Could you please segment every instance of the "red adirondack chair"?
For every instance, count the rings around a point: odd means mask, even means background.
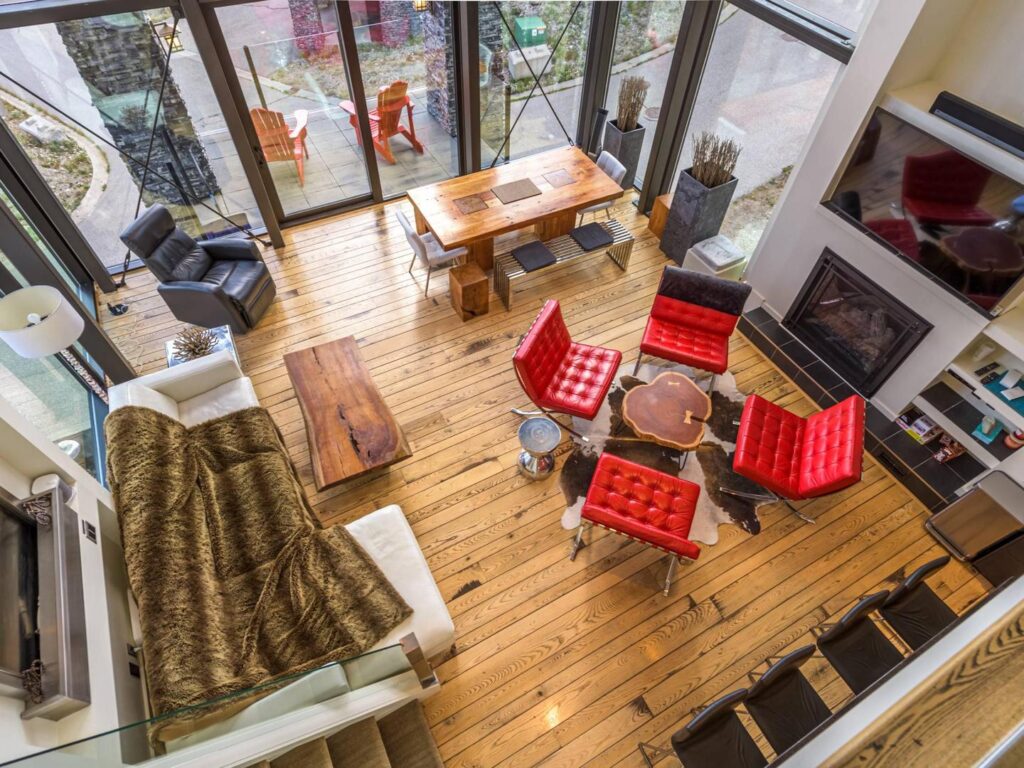
[[[395,159],[389,144],[389,137],[400,134],[408,140],[417,153],[423,154],[424,147],[416,137],[413,119],[413,104],[407,93],[408,83],[397,79],[391,85],[380,88],[377,95],[377,108],[369,112],[369,116],[373,143],[376,150],[388,163],[395,164]],[[350,101],[341,101],[339,106],[350,114],[350,123],[356,130],[357,141],[362,145],[362,138],[359,130],[355,105]],[[404,108],[407,112],[408,128],[401,123],[401,113]]]
[[[258,107],[250,110],[250,115],[256,131],[264,158],[267,162],[290,161],[295,163],[300,186],[304,185],[304,160],[309,157],[306,142],[308,114],[306,110],[297,110],[294,114],[295,128],[289,127],[283,113]]]

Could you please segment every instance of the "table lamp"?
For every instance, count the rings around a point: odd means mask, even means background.
[[[68,348],[76,342],[84,330],[84,320],[77,310],[58,289],[50,286],[30,286],[12,292],[0,298],[0,338],[21,357],[33,359],[59,354],[97,396],[107,403],[106,389]]]

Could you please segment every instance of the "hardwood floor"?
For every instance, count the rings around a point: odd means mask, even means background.
[[[406,272],[411,254],[392,212],[401,202],[286,230],[287,248],[267,255],[280,295],[257,331],[238,339],[242,363],[260,398],[278,423],[316,509],[326,524],[343,523],[392,502],[403,506],[456,623],[456,653],[437,670],[444,687],[425,707],[434,734],[448,768],[641,766],[637,741],[664,744],[695,708],[738,686],[768,656],[811,642],[810,629],[848,608],[859,596],[886,587],[941,551],[922,527],[927,512],[869,456],[861,483],[834,496],[805,503],[816,524],[806,524],[779,505],[761,508],[762,532],[754,537],[729,524],[695,564],[680,569],[670,599],[658,589],[666,565],[660,553],[599,530],[574,563],[567,559],[570,535],[559,526],[565,504],[554,478],[533,484],[516,475],[517,421],[508,408],[527,405],[510,365],[513,349],[546,298],[558,297],[575,339],[618,348],[632,361],[665,260],[641,215],[626,201],[613,212],[637,237],[629,269],[623,273],[609,260],[587,259],[546,279],[543,272],[525,282],[510,313],[492,293],[490,314],[463,324],[448,305],[446,276],[438,274],[429,299],[423,299],[423,271]],[[283,353],[350,334],[355,336],[372,375],[411,443],[413,457],[398,465],[317,494],[313,484],[303,422],[282,361]],[[144,273],[133,274],[118,298],[131,304],[128,315],[105,318],[109,333],[142,373],[163,367],[163,344],[178,328]],[[758,393],[804,415],[815,407],[738,334],[731,343],[731,367],[742,390]],[[985,585],[953,562],[930,583],[960,613],[984,594]],[[812,661],[812,681],[833,708],[851,695],[823,661]]]

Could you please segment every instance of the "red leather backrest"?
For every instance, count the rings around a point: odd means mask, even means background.
[[[865,401],[856,394],[843,401],[808,418],[804,432],[800,463],[799,489],[802,496],[816,496],[834,492],[853,484],[861,478],[864,440]]]
[[[661,295],[657,295],[650,314],[657,319],[678,326],[682,326],[727,336],[733,332],[738,321],[739,317],[731,314]]]
[[[907,156],[904,163],[902,196],[928,201],[976,205],[991,174],[987,169],[954,151],[948,150],[925,156]]]
[[[535,402],[540,398],[568,352],[572,343],[557,300],[548,300],[515,353],[513,362],[528,396]]]

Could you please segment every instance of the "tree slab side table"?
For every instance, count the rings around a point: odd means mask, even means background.
[[[638,435],[659,444],[681,450],[694,450],[701,442],[704,435],[704,422],[711,416],[712,406],[709,396],[688,376],[675,372],[665,372],[658,375],[651,383],[635,387],[626,393],[622,407],[622,419]]]

